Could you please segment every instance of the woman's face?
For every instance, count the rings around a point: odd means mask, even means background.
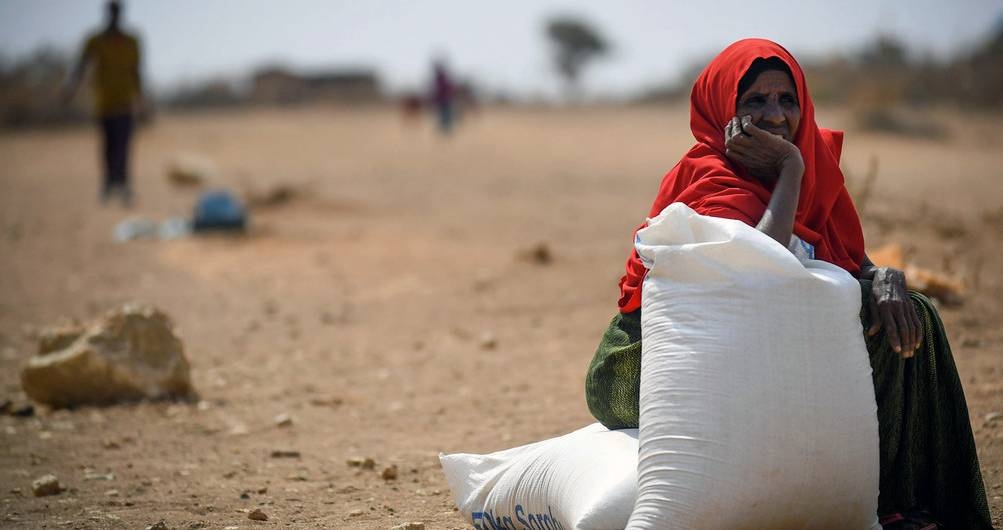
[[[789,142],[793,142],[798,129],[800,118],[800,110],[794,85],[787,73],[776,70],[768,70],[761,73],[745,93],[739,96],[736,112],[737,117],[750,116],[754,125],[768,132],[781,136]]]

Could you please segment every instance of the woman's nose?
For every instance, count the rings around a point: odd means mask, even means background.
[[[767,103],[763,109],[762,120],[771,125],[782,125],[785,119],[785,115],[779,105],[775,103]]]

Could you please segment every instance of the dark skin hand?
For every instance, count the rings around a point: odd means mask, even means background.
[[[911,358],[922,342],[924,332],[922,324],[909,295],[903,271],[887,267],[877,267],[865,256],[859,277],[872,280],[870,303],[871,326],[867,330],[868,336],[875,336],[883,326],[889,344],[903,359]]]
[[[767,132],[752,124],[750,117],[746,116],[741,121],[735,116],[726,127],[725,133],[727,150],[725,155],[735,162],[747,168],[751,174],[765,184],[773,186],[773,193],[764,213],[756,228],[766,234],[786,247],[791,240],[804,169],[804,162],[797,147],[781,137]]]
[[[726,156],[768,187],[773,186],[771,198],[757,228],[786,247],[791,239],[804,167],[804,163],[798,148],[792,143],[799,126],[800,110],[793,81],[785,72],[768,70],[760,74],[738,101],[735,115],[725,127]],[[903,358],[910,358],[922,342],[923,328],[907,290],[904,273],[896,269],[875,266],[865,254],[859,278],[872,280],[870,303],[871,325],[867,331],[868,336],[875,336],[883,327],[890,347]]]

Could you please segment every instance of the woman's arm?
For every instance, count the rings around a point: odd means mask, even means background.
[[[756,228],[787,247],[791,241],[804,169],[804,163],[799,150],[795,145],[778,136],[759,129],[746,117],[739,120],[736,116],[726,127],[726,156],[745,167],[752,175],[767,185],[773,184],[773,191],[765,211]]]
[[[923,327],[908,292],[904,273],[900,270],[888,267],[877,267],[865,253],[861,266],[860,278],[872,280],[870,303],[871,326],[867,330],[868,336],[874,336],[883,326],[890,346],[905,359],[911,357],[922,341],[923,335]]]

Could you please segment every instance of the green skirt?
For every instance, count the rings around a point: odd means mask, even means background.
[[[913,358],[903,359],[889,348],[882,332],[866,339],[871,365],[878,411],[880,450],[880,480],[879,515],[914,509],[925,509],[950,530],[992,529],[990,517],[963,390],[940,317],[929,300],[921,294],[911,292],[912,299],[924,325],[925,339]],[[610,429],[636,428],[638,424],[639,390],[641,359],[641,310],[616,315],[603,336],[586,376],[586,397],[589,408],[598,421]],[[861,316],[864,330],[868,327],[867,301],[870,291],[870,281],[861,281],[864,304]]]

